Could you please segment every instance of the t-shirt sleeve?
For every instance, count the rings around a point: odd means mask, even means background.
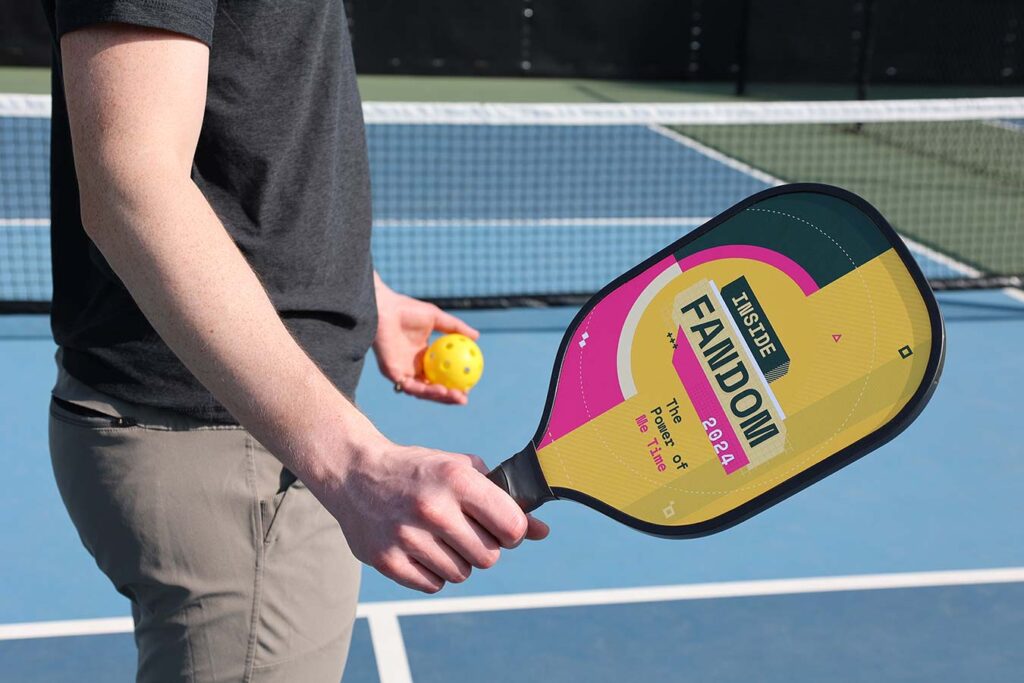
[[[95,24],[114,22],[161,29],[189,36],[211,45],[217,0],[55,0],[57,39],[69,32]]]

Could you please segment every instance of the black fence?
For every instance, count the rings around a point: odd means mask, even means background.
[[[363,73],[388,74],[579,77],[734,82],[741,93],[748,83],[851,83],[866,89],[869,84],[931,84],[1024,85],[1024,1],[1015,0],[656,0],[461,0],[346,0],[359,70]],[[38,0],[0,0],[0,64],[45,65],[49,57],[48,37]]]
[[[0,66],[45,66],[49,64],[51,49],[50,38],[40,0],[0,0]]]
[[[929,84],[1024,85],[1024,2],[1017,0],[631,0],[627,3],[609,0],[490,0],[485,5],[467,0],[349,0],[348,8],[358,64],[363,73],[554,76],[693,81],[735,81],[740,91],[749,82],[800,82],[870,84]]]

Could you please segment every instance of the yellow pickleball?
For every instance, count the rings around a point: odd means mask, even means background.
[[[483,355],[480,349],[472,339],[460,334],[454,333],[442,336],[433,342],[427,350],[423,359],[424,375],[429,382],[467,392],[480,380],[483,370]]]

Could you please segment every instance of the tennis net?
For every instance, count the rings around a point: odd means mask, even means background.
[[[824,182],[845,187],[874,203],[904,236],[936,289],[1020,286],[1024,272],[1024,97],[854,102],[743,102],[683,104],[534,104],[366,103],[365,108],[374,200],[374,257],[378,270],[396,289],[453,307],[474,307],[576,303],[624,270],[751,193],[784,182]],[[42,96],[0,96],[0,310],[45,310],[50,294],[48,178],[48,98]]]

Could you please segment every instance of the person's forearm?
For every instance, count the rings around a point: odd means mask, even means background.
[[[289,335],[258,280],[190,176],[202,129],[210,55],[206,44],[184,35],[125,24],[101,24],[67,32],[60,38],[64,83],[84,227],[165,342],[244,426],[307,484],[339,524],[354,555],[395,581],[418,590],[436,592],[448,581],[464,581],[473,567],[492,567],[501,547],[512,548],[526,536],[541,538],[546,528],[527,518],[511,498],[484,477],[486,466],[476,457],[390,443],[337,391]],[[390,343],[377,342],[393,363],[404,358],[403,372],[415,374],[413,353],[435,327],[456,327],[446,313],[391,292],[384,296]]]
[[[384,440],[370,422],[336,389],[289,335],[257,278],[194,183],[173,172],[162,174],[150,167],[144,176],[124,182],[98,174],[82,184],[83,216],[86,229],[162,339],[238,421],[311,487],[330,487],[338,462],[356,443],[368,448]]]

